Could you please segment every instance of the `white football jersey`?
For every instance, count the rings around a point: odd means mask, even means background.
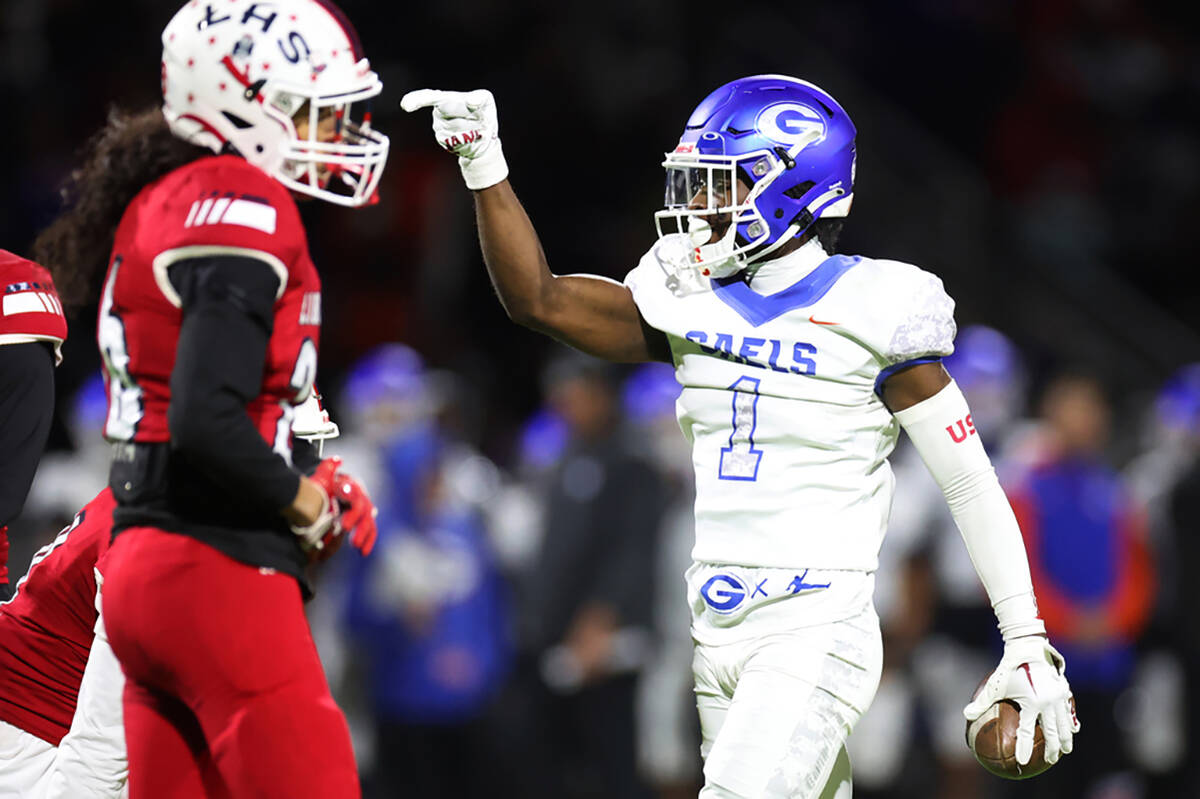
[[[645,255],[625,280],[646,323],[667,334],[682,391],[677,403],[677,417],[692,446],[696,483],[694,560],[709,563],[788,568],[874,570],[891,503],[894,479],[886,459],[896,443],[899,426],[876,392],[883,379],[902,366],[951,354],[954,336],[953,303],[937,277],[907,263],[844,255],[826,256],[814,240],[759,272],[798,276],[776,292],[762,296],[736,276],[712,282],[711,289],[679,296],[670,289],[656,253],[664,238]]]

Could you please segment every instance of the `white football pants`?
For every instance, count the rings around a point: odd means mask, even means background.
[[[53,764],[56,750],[51,744],[25,731],[6,722],[0,721],[0,799],[24,799],[32,795]]]
[[[705,785],[699,799],[849,799],[851,793],[850,763],[844,747],[852,728],[873,699],[881,676],[882,646],[878,617],[870,605],[851,619],[788,631],[781,631],[720,645],[697,643],[693,663],[703,743]]]

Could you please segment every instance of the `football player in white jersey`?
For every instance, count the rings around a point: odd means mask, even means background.
[[[876,692],[882,659],[878,619],[872,605],[873,574],[890,507],[894,479],[886,460],[903,426],[944,492],[996,614],[1005,645],[1002,661],[964,713],[971,720],[1003,696],[1022,706],[1017,760],[1029,762],[1035,723],[1040,720],[1050,762],[1071,751],[1078,724],[1071,713],[1063,659],[1050,644],[1039,619],[1021,533],[982,445],[962,394],[939,361],[954,349],[953,304],[936,276],[901,262],[833,254],[834,239],[853,199],[855,129],[843,108],[824,90],[796,78],[763,74],[727,83],[703,100],[688,120],[678,147],[666,155],[667,206],[656,215],[659,238],[622,284],[599,276],[552,274],[531,223],[509,184],[491,92],[414,91],[401,100],[406,111],[431,106],[437,142],[457,156],[466,184],[474,193],[481,246],[490,276],[510,318],[593,355],[620,362],[663,360],[673,364],[683,389],[677,403],[679,423],[692,446],[696,485],[694,562],[687,575],[693,620],[695,689],[702,727],[705,783],[700,797],[849,797],[852,791],[845,740]]]

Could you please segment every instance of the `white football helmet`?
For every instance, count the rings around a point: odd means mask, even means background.
[[[165,119],[176,136],[219,153],[232,149],[292,190],[345,206],[358,206],[373,201],[389,148],[388,138],[372,129],[368,101],[380,93],[383,84],[364,56],[355,31],[340,10],[326,0],[223,0],[211,2],[192,0],[175,15],[163,32],[162,83]],[[297,133],[297,121],[308,128],[303,139]]]

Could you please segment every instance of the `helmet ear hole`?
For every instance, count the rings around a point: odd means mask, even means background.
[[[223,116],[232,124],[237,128],[241,130],[247,129],[253,127],[253,124],[241,117],[227,111],[222,111]]]
[[[783,194],[788,197],[795,200],[799,200],[809,191],[815,186],[815,182],[811,181],[805,181],[794,186],[784,191]]]

